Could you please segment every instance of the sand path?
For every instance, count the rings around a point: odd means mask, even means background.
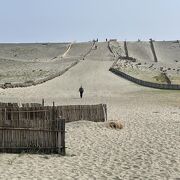
[[[85,59],[72,68],[67,72],[61,76],[42,84],[33,87],[21,88],[16,88],[10,89],[0,90],[0,99],[3,101],[14,101],[18,102],[31,101],[39,101],[43,98],[49,103],[53,101],[63,104],[71,103],[95,103],[99,100],[102,101],[105,97],[109,98],[113,97],[117,97],[124,92],[139,91],[146,88],[135,85],[121,78],[120,78],[108,71],[111,66],[113,62],[113,54],[109,51],[107,42],[103,43],[97,43],[97,49],[90,52]],[[85,88],[85,98],[81,101],[79,101],[79,94],[78,90],[81,85]],[[82,44],[74,46],[74,51],[72,47],[69,52],[70,53],[71,51],[77,53],[82,51]],[[89,47],[90,43],[86,43],[86,46]]]
[[[86,60],[82,61],[63,75],[47,82],[39,85],[25,88],[19,88],[0,90],[0,98],[4,101],[19,101],[17,102],[26,101],[41,101],[42,98],[45,98],[48,102],[51,101],[60,102],[60,99],[65,99],[75,101],[78,99],[77,101],[79,104],[79,98],[78,89],[81,85],[85,88],[84,98],[83,102],[87,101],[88,104],[87,98],[88,99],[93,97],[95,102],[97,98],[111,97],[118,96],[120,91],[123,92],[131,91],[131,88],[126,87],[133,87],[137,90],[143,89],[145,88],[132,84],[132,83],[120,78],[108,71],[109,67],[112,65],[113,61],[105,61],[107,62],[100,61],[96,61]]]

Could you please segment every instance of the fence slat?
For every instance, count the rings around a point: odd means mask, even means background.
[[[58,140],[57,144],[58,146],[58,153],[62,155],[65,155],[65,119],[58,118],[57,121],[57,130],[59,131],[58,134]]]

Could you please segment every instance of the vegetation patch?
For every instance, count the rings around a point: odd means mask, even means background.
[[[165,73],[160,73],[159,75],[152,77],[157,81],[163,83],[171,84],[171,81],[170,80]]]
[[[123,127],[122,123],[119,121],[111,121],[107,123],[107,127],[109,128],[116,129],[122,129]]]

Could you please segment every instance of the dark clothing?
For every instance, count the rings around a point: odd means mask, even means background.
[[[80,92],[80,98],[82,98],[83,94],[83,92]]]
[[[80,94],[80,98],[82,98],[84,90],[81,86],[79,89]]]

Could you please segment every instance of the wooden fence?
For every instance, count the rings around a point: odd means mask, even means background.
[[[25,151],[26,152],[34,152],[53,153],[57,153],[65,155],[65,120],[57,118],[54,114],[55,113],[54,109],[46,107],[36,107],[26,108],[22,107],[22,108],[16,107],[18,108],[12,107],[14,108],[1,108],[0,111],[0,152],[17,153]]]
[[[135,78],[123,72],[122,72],[119,70],[112,68],[110,68],[109,71],[111,71],[113,73],[126,79],[140,85],[152,88],[162,89],[171,90],[180,90],[180,85],[176,84],[161,84],[157,83],[149,82]]]
[[[103,121],[107,121],[107,108],[105,104],[95,105],[86,105],[58,106],[43,106],[39,104],[34,103],[22,104],[22,107],[19,107],[17,103],[0,103],[0,152],[15,153],[24,152],[22,151],[29,152],[58,153],[65,156],[65,122],[69,122],[81,120],[88,120],[96,122]]]
[[[53,105],[54,106],[44,106],[44,99],[42,99],[42,104],[38,103],[24,103],[20,105],[25,108],[31,108],[29,109],[36,108],[46,108],[53,109],[56,111],[57,115],[54,116],[57,117],[61,117],[63,118],[68,122],[83,120],[87,120],[97,122],[103,122],[107,120],[107,108],[106,104],[90,105],[73,105],[59,106],[55,106],[54,102]],[[1,103],[0,101],[0,108],[20,108],[20,106],[16,103]]]
[[[59,106],[55,107],[57,111],[57,116],[63,117],[66,121],[67,122],[77,121],[82,120],[87,120],[95,122],[103,122],[107,120],[107,106],[104,104],[100,104],[98,105],[77,105]]]

